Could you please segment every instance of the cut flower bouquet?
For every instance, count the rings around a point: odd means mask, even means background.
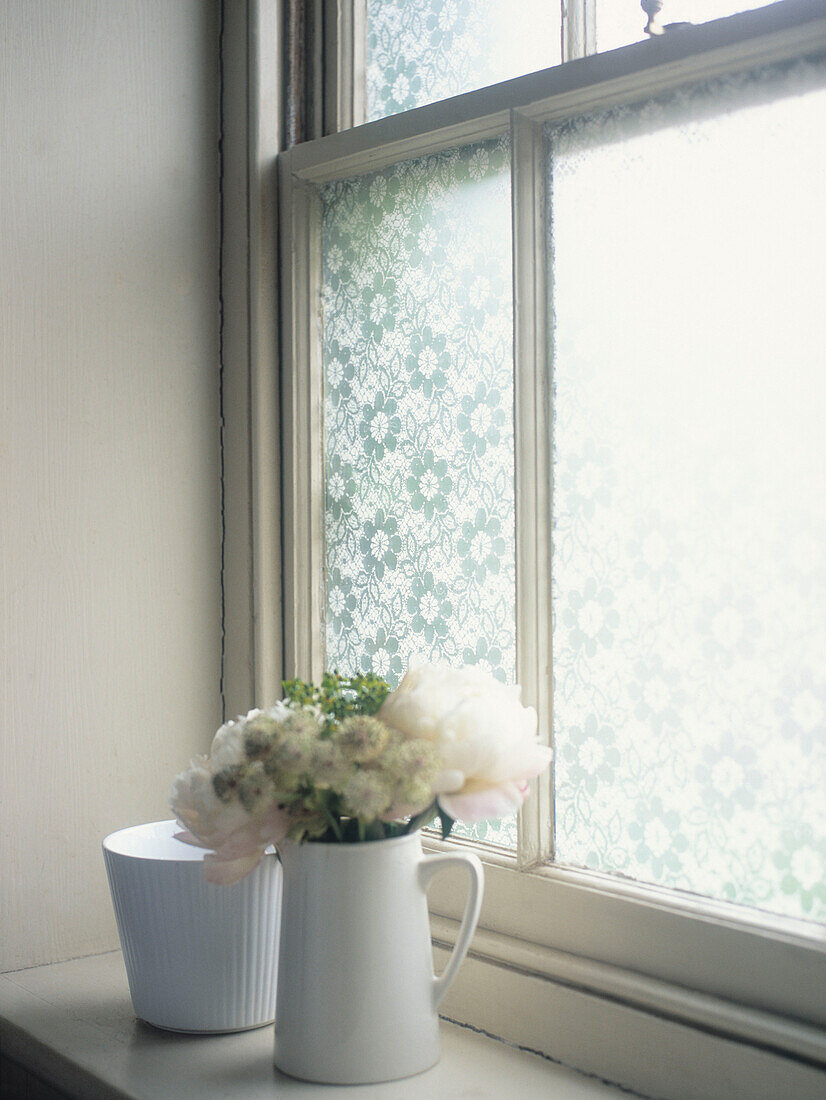
[[[326,672],[319,687],[296,679],[284,683],[285,698],[270,708],[253,710],[217,730],[209,756],[196,757],[173,784],[169,805],[184,829],[178,839],[210,850],[204,861],[205,876],[211,882],[231,884],[253,871],[267,848],[287,840],[350,843],[407,835],[438,817],[445,838],[457,819],[469,823],[510,814],[522,806],[530,781],[550,763],[551,750],[538,742],[536,711],[521,704],[519,687],[506,686],[478,668],[456,669],[414,662],[396,690],[372,674],[349,676]]]

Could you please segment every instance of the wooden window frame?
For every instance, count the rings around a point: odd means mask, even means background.
[[[663,1094],[749,1096],[826,1094],[826,929],[810,924],[593,873],[551,866],[551,785],[539,782],[520,817],[518,855],[483,849],[487,883],[482,920],[468,961],[445,1007],[449,1016],[632,1088]],[[368,172],[405,159],[510,132],[513,152],[513,190],[518,542],[518,673],[526,699],[539,705],[545,730],[551,730],[549,580],[545,569],[550,543],[550,489],[540,471],[548,470],[547,375],[543,326],[545,291],[538,251],[543,240],[542,125],[600,106],[639,100],[688,82],[797,57],[826,55],[826,5],[820,0],[785,0],[780,4],[580,60],[298,145],[278,157],[279,340],[271,371],[280,373],[282,496],[258,493],[252,524],[264,561],[280,560],[268,546],[281,524],[283,615],[282,675],[317,678],[324,667],[322,396],[320,308],[320,187],[327,181]],[[450,949],[464,902],[457,886],[437,880],[430,893],[436,954]],[[273,436],[273,399],[264,385],[268,411],[252,422],[253,453],[259,455]],[[252,582],[255,619],[274,615],[271,586],[260,572]],[[271,0],[249,4],[251,23],[273,7]],[[339,19],[341,3],[324,6]],[[272,162],[264,157],[258,171],[269,172]]]

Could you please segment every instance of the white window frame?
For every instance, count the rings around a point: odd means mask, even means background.
[[[826,1096],[826,928],[594,873],[551,866],[551,779],[537,782],[520,818],[517,856],[486,850],[485,907],[469,960],[447,1003],[447,1015],[633,1088],[667,1095]],[[826,4],[821,0],[784,0],[779,4],[546,70],[296,146],[278,157],[283,515],[284,675],[316,679],[323,673],[324,557],[323,429],[320,294],[320,186],[331,180],[373,171],[394,162],[510,132],[512,142],[517,473],[517,671],[525,700],[538,706],[544,730],[551,730],[551,630],[549,578],[550,518],[548,393],[544,332],[542,125],[604,105],[639,100],[685,83],[763,64],[826,53]],[[430,891],[435,943],[443,951],[453,943],[464,903],[458,885],[437,880]]]

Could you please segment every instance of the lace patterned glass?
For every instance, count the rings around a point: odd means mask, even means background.
[[[560,62],[560,7],[544,0],[520,0],[517,19],[512,0],[367,0],[367,119],[373,120],[553,65]]]
[[[323,189],[322,244],[327,613],[326,665],[346,672],[371,670],[397,684],[412,654],[457,665],[477,663],[507,681],[515,674],[514,492],[511,203],[509,142],[502,139],[428,156],[356,178],[331,183]],[[515,844],[515,821],[471,831],[478,839]]]
[[[817,63],[741,76],[637,107],[616,109],[548,130],[554,285],[554,713],[558,861],[822,921],[826,919],[826,495],[823,267],[826,245],[825,65]]]

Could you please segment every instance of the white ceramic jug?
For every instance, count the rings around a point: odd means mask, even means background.
[[[288,1075],[320,1083],[364,1084],[406,1077],[424,1070],[438,1062],[440,1051],[437,1009],[463,960],[478,921],[483,885],[483,868],[476,855],[461,853],[423,856],[419,833],[403,837],[360,843],[287,843],[280,847],[284,877],[276,1010],[275,1065]],[[440,978],[434,977],[426,889],[436,872],[457,866],[469,874],[470,890],[459,935],[450,961]]]

